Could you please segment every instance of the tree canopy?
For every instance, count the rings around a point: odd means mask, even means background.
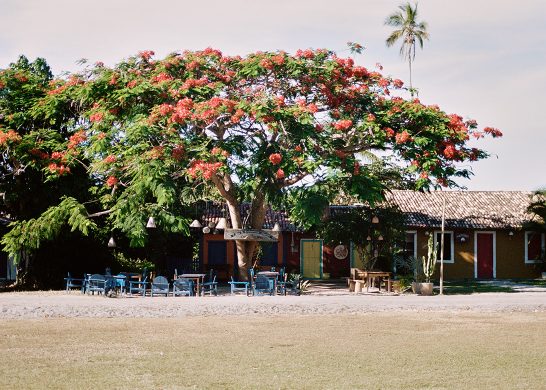
[[[156,60],[152,51],[144,51],[110,68],[99,63],[64,77],[36,82],[31,72],[23,69],[10,69],[0,72],[0,143],[6,175],[16,175],[21,168],[40,172],[45,182],[61,180],[82,169],[87,173],[88,187],[86,198],[79,199],[76,194],[62,200],[53,214],[61,217],[75,229],[94,229],[93,217],[105,216],[110,227],[126,234],[134,245],[142,245],[146,236],[145,223],[153,215],[164,230],[187,233],[189,220],[182,215],[180,207],[197,199],[216,198],[227,202],[231,223],[234,228],[262,228],[267,203],[288,207],[293,218],[305,227],[319,221],[324,206],[341,191],[372,205],[383,198],[386,189],[381,172],[360,156],[368,154],[381,161],[394,156],[398,165],[410,172],[416,189],[455,185],[454,177],[468,177],[471,172],[460,163],[482,159],[487,152],[467,146],[470,137],[501,136],[500,130],[487,127],[480,131],[475,121],[444,112],[437,105],[425,105],[417,99],[405,100],[395,94],[404,87],[403,82],[356,64],[352,58],[341,58],[330,50],[299,50],[294,55],[284,52],[257,52],[244,56],[226,56],[216,49],[175,53]],[[23,237],[33,229],[28,222],[21,222],[12,227],[17,234],[8,234],[2,241],[12,254],[29,244]],[[243,276],[255,249],[255,243],[237,241],[239,267]],[[240,202],[251,202],[250,215],[241,215]],[[22,111],[12,105],[18,101],[26,106]],[[91,221],[86,224],[78,215]]]

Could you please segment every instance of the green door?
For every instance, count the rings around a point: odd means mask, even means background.
[[[323,263],[322,252],[322,240],[303,239],[299,242],[301,243],[300,260],[300,267],[303,278],[310,279],[318,279],[322,278]]]

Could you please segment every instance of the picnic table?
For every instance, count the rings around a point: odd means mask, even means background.
[[[279,272],[273,271],[261,271],[256,274],[256,276],[264,276],[269,279],[273,281],[273,294],[276,295],[277,293],[277,284],[278,280]]]
[[[184,273],[186,274],[182,274],[178,275],[178,278],[189,279],[193,280],[196,286],[196,296],[200,295],[201,293],[201,286],[203,282],[206,275],[207,274],[195,273]]]

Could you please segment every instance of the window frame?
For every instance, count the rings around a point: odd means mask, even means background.
[[[405,234],[412,234],[414,238],[413,242],[414,244],[413,252],[412,256],[416,259],[417,259],[418,245],[418,237],[417,230],[409,230],[405,231]],[[404,243],[404,247],[405,249],[406,240]]]
[[[451,259],[449,260],[443,259],[443,263],[446,264],[454,264],[455,260],[455,255],[454,246],[455,242],[454,237],[454,231],[450,230],[445,230],[443,235],[450,234],[450,245],[451,250],[450,251]],[[433,232],[434,236],[434,245],[438,244],[438,250],[440,250],[440,242],[437,242],[437,235],[442,233],[442,231],[440,230],[436,230]],[[440,263],[440,258],[437,258],[437,262]]]
[[[524,234],[524,260],[525,264],[535,264],[543,262],[541,261],[543,260],[529,259],[528,256],[529,235],[533,234],[537,234],[540,235],[541,241],[541,252],[546,250],[546,246],[545,233],[543,233],[535,231],[525,231]]]

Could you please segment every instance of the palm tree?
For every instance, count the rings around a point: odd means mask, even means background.
[[[404,58],[408,60],[410,73],[410,90],[413,97],[412,76],[412,62],[415,58],[415,53],[416,43],[417,41],[422,49],[424,40],[429,39],[429,35],[427,31],[427,22],[417,22],[417,2],[413,8],[409,2],[399,6],[399,10],[386,18],[385,25],[391,26],[396,28],[386,40],[387,47],[392,47],[400,38],[402,41],[402,45],[400,49],[400,55]]]

